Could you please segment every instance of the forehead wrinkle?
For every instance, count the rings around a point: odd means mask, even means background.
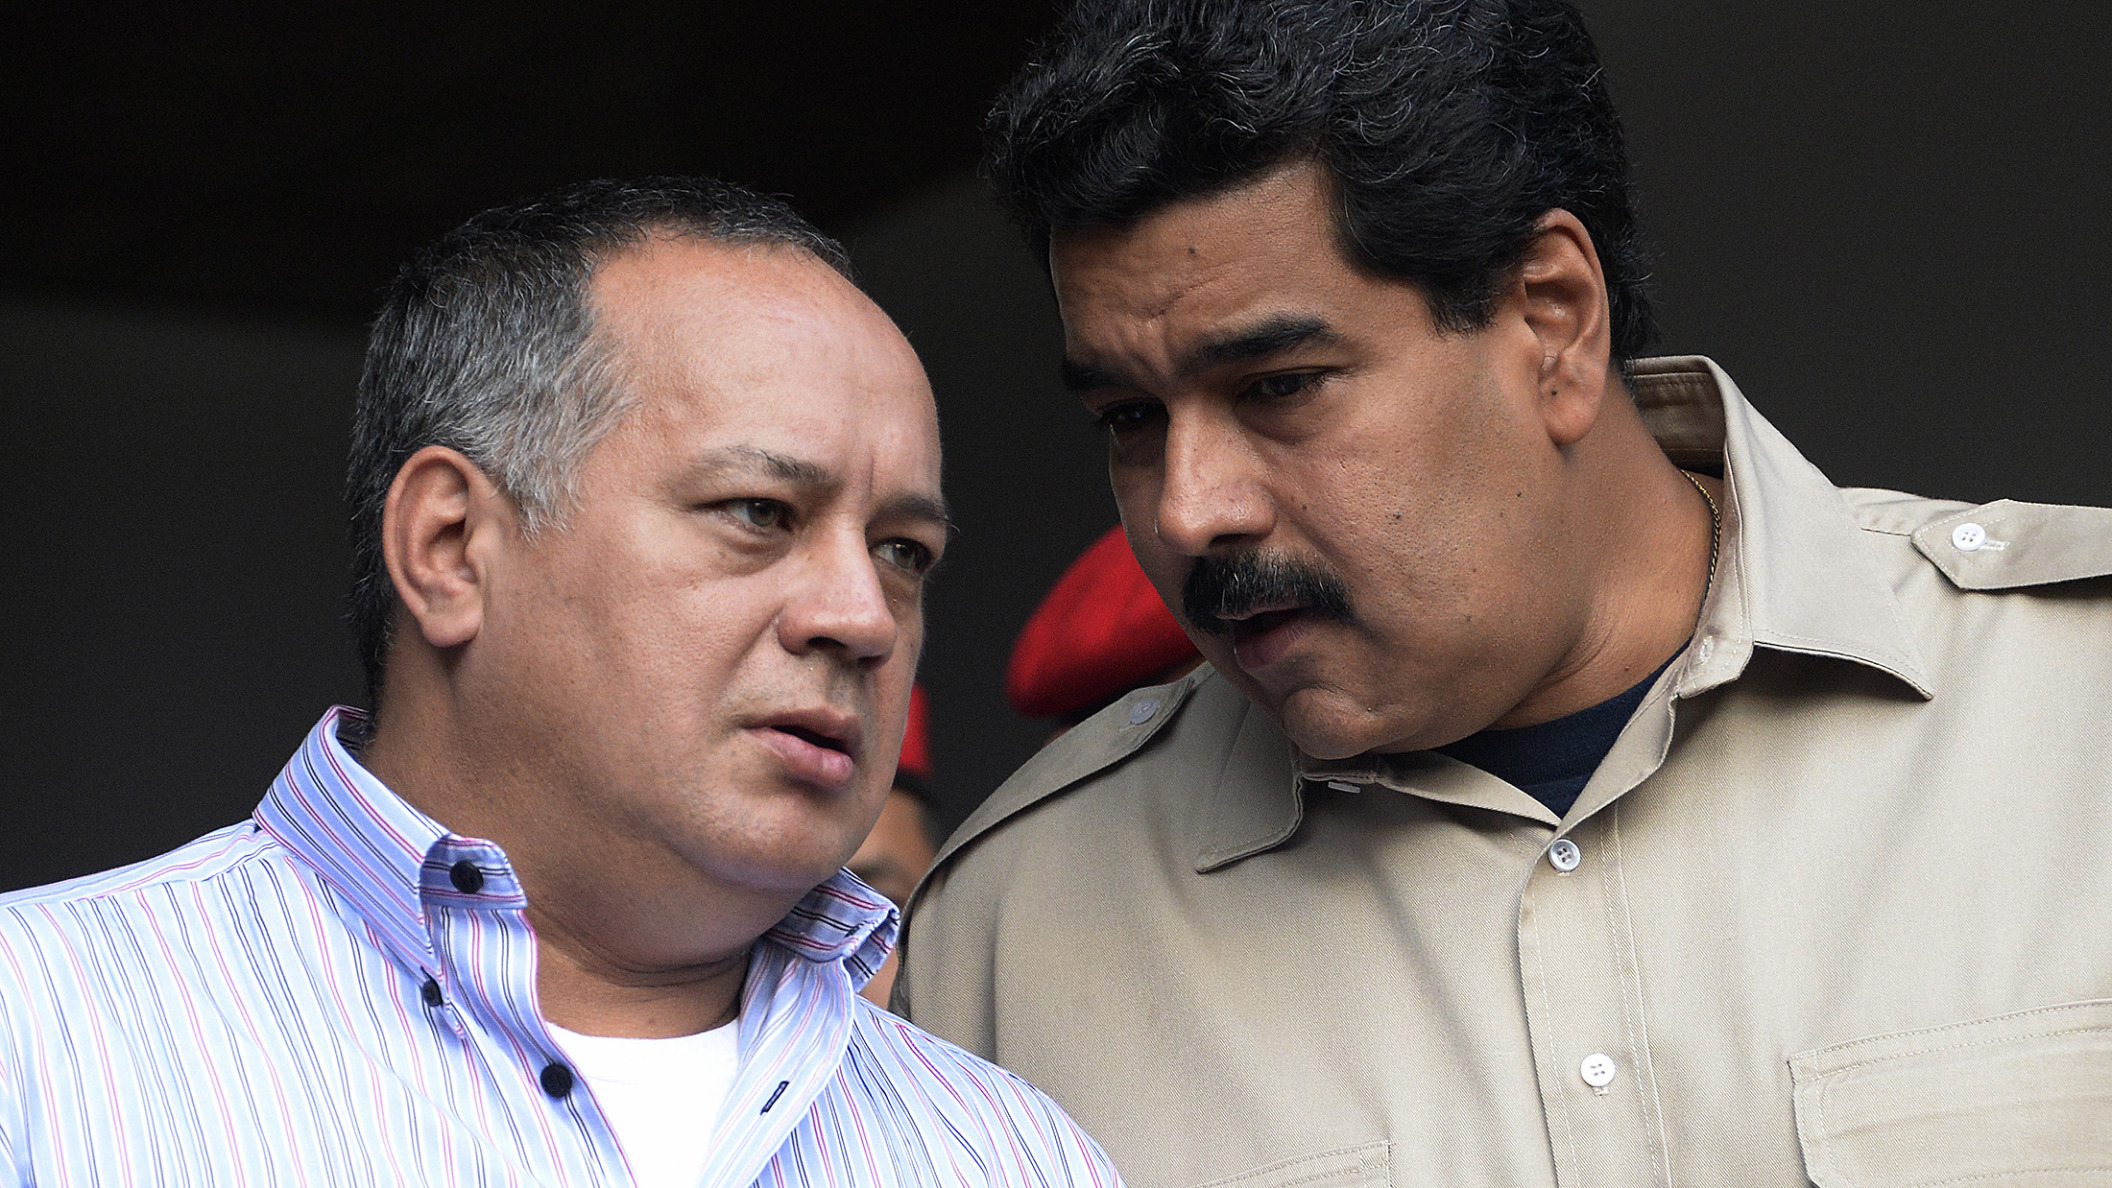
[[[1210,284],[1222,266],[1198,261],[1195,245],[1186,243],[1178,263],[1170,265],[1157,258],[1164,253],[1133,230],[1091,228],[1052,236],[1050,266],[1061,313],[1070,305],[1107,304],[1119,320],[1163,334],[1166,326],[1190,295]],[[1090,349],[1079,355],[1067,352],[1076,343],[1067,342],[1059,379],[1068,390],[1079,391],[1120,386],[1129,378],[1120,362],[1097,357],[1103,352]],[[1116,355],[1127,353],[1117,345]],[[1072,319],[1064,313],[1067,328]]]

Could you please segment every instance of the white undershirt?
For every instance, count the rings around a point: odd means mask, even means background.
[[[698,1188],[703,1177],[715,1125],[736,1074],[738,1062],[738,1021],[709,1031],[681,1037],[654,1039],[587,1036],[551,1025],[549,1029],[570,1058],[574,1072],[586,1083],[613,1129],[639,1188]]]

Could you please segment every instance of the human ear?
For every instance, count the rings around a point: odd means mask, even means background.
[[[446,447],[428,446],[413,454],[398,471],[386,499],[382,535],[384,558],[402,606],[429,645],[443,650],[471,641],[481,629],[487,583],[486,558],[491,540],[504,531],[506,500],[480,469],[464,455]]]
[[[1589,233],[1572,213],[1558,209],[1547,212],[1537,221],[1534,241],[1521,264],[1513,295],[1521,304],[1525,321],[1539,341],[1541,363],[1538,381],[1542,417],[1552,440],[1564,448],[1582,439],[1595,423],[1610,376],[1610,328],[1608,302],[1603,272]]]

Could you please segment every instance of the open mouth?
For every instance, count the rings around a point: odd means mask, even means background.
[[[837,788],[849,785],[857,771],[861,724],[856,716],[826,707],[815,708],[784,711],[750,723],[751,736],[778,759],[784,771],[795,780],[820,787]]]
[[[1299,606],[1287,608],[1262,611],[1243,618],[1230,621],[1235,638],[1256,636],[1267,632],[1303,614],[1306,608]]]
[[[811,745],[849,755],[850,749],[846,742],[839,739],[802,726],[792,725],[780,725],[773,728]]]
[[[1300,627],[1325,617],[1314,613],[1313,607],[1301,605],[1268,609],[1228,623],[1235,659],[1242,668],[1251,672],[1271,666],[1292,654],[1304,634]]]

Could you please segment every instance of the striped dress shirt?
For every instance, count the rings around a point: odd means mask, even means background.
[[[308,736],[250,819],[141,865],[0,897],[0,1185],[627,1185],[632,1179],[610,1125],[538,1014],[535,946],[520,884],[498,846],[449,833],[384,787],[340,743],[336,708]],[[879,1188],[900,1185],[1120,1188],[1105,1155],[1049,1100],[1022,1081],[863,1002],[853,990],[883,959],[896,929],[893,906],[844,872],[808,894],[753,950],[738,1024],[739,1072],[719,1118],[697,1120],[713,1134],[706,1185],[730,1188]]]

